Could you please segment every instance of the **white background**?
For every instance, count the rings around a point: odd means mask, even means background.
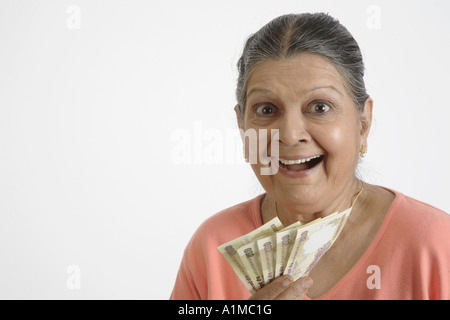
[[[365,59],[367,88],[374,100],[374,123],[369,141],[368,156],[359,170],[366,181],[389,187],[450,212],[447,183],[450,179],[449,148],[450,1],[254,1],[229,0],[225,1],[100,1],[86,0],[31,1],[1,0],[0,5],[0,299],[43,299],[167,299],[172,289],[185,245],[199,224],[212,214],[264,192],[248,166],[243,163],[234,112],[236,65],[246,38],[274,17],[287,13],[325,11],[339,19],[359,41]],[[80,288],[69,285],[73,275],[70,266],[76,266]],[[211,156],[220,149],[224,152],[223,158]]]

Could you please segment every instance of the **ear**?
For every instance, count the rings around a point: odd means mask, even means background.
[[[240,114],[239,107],[239,106],[237,103],[234,108],[234,110],[236,114],[237,123],[238,125],[241,138],[243,144],[243,148],[244,158],[247,163],[248,161],[248,150],[246,146],[245,134],[244,131],[243,120]]]
[[[366,101],[364,105],[364,110],[361,112],[360,117],[360,125],[361,143],[367,145],[367,140],[370,130],[372,122],[372,120],[373,100],[369,97]]]
[[[239,109],[239,105],[237,103],[234,108],[234,110],[236,114],[237,123],[239,128],[240,129],[244,130],[243,127],[243,119],[241,117]]]

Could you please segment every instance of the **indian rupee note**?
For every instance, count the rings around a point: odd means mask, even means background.
[[[272,235],[261,239],[257,240],[257,244],[259,252],[259,255],[261,263],[261,267],[263,275],[264,280],[264,284],[268,284],[274,279],[275,273],[275,267],[276,259],[275,261],[276,243],[276,235]]]
[[[351,208],[327,218],[329,217],[324,218],[317,223],[311,225],[307,228],[299,228],[295,243],[284,274],[288,274],[295,280],[296,280],[309,274],[310,270],[314,267],[321,258],[335,242],[346,221],[351,210]]]
[[[235,273],[238,277],[244,284],[248,291],[252,293],[256,292],[256,287],[239,256],[239,255],[233,244],[228,243],[218,247],[218,249],[229,263]]]
[[[299,221],[295,221],[297,222],[293,223],[282,229],[279,231],[283,231],[291,229],[298,228],[301,226],[301,222]]]
[[[258,238],[264,237],[274,233],[284,227],[278,217],[276,217],[260,227],[247,234],[223,244],[217,248],[228,262],[236,274],[250,292],[253,293],[257,290],[258,284],[255,284],[252,280],[249,272],[246,268],[238,253],[239,248],[254,241]]]
[[[319,246],[322,242],[327,242],[332,240],[336,229],[330,231],[329,228],[324,228],[328,232],[322,233],[317,229],[320,229],[320,225],[312,225],[307,228],[302,228],[297,230],[296,239],[284,271],[285,276],[287,274],[291,276],[294,280],[294,281],[298,279],[298,274],[299,268],[307,262],[309,257],[314,256],[316,252],[321,247],[317,247],[311,246],[309,249],[311,250],[305,250],[304,246],[309,243],[310,238],[314,244],[319,244]]]
[[[276,217],[271,220],[265,224],[251,232],[239,238],[243,246],[244,245],[254,241],[255,239],[259,239],[263,237],[267,236],[280,230],[284,228],[283,224],[281,222],[278,217]]]
[[[256,289],[260,289],[260,288],[264,287],[264,280],[257,244],[256,240],[253,242],[245,245],[238,249],[238,253],[250,278],[255,285]]]
[[[276,233],[276,255],[275,274],[274,276],[275,278],[283,274],[286,266],[287,260],[292,249],[293,244],[297,233],[297,228],[293,228],[282,231]]]

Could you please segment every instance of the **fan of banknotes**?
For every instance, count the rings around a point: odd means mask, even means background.
[[[252,294],[281,275],[289,275],[295,280],[308,275],[310,271],[333,244],[339,235],[345,224],[352,208],[343,211],[334,213],[323,218],[319,218],[309,223],[302,225],[298,222],[288,226],[284,227],[279,219],[275,218],[252,232],[219,246],[218,249],[230,264],[234,271]]]

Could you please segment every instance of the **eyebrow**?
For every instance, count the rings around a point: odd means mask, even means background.
[[[271,90],[263,88],[257,87],[252,88],[247,94],[247,97],[254,92],[258,92],[258,91],[271,95],[276,96],[276,94],[274,94]]]
[[[315,87],[311,89],[305,91],[302,93],[306,94],[316,90],[322,89],[326,88],[324,89],[331,89],[335,91],[340,95],[343,96],[343,95],[337,88],[332,85],[323,85],[325,86],[321,86]]]
[[[303,94],[307,94],[312,92],[316,90],[323,89],[331,89],[335,91],[341,96],[343,96],[343,95],[337,88],[332,85],[322,85],[324,86],[320,86],[309,89],[304,91]],[[258,87],[254,87],[248,92],[247,97],[254,92],[258,92],[258,91],[274,96],[276,96],[276,94],[271,91],[271,90],[263,88]]]

